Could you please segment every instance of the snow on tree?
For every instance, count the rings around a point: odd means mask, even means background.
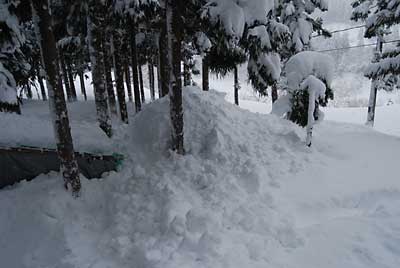
[[[378,89],[387,89],[387,87],[393,88],[393,84],[389,82],[396,79],[389,76],[400,74],[400,62],[398,59],[400,54],[397,48],[382,54],[385,40],[384,36],[390,33],[389,28],[400,23],[400,0],[357,0],[352,3],[353,11],[352,20],[359,21],[365,21],[366,25],[365,37],[368,38],[376,37],[377,41],[377,44],[372,61],[372,63],[365,73],[368,78],[372,79],[370,96],[368,110],[367,125],[374,125],[377,94]]]
[[[81,188],[78,165],[75,156],[65,98],[58,66],[56,43],[52,28],[52,19],[49,12],[49,5],[47,0],[31,0],[33,18],[36,28],[37,40],[40,40],[40,44],[42,59],[45,71],[45,74],[49,96],[50,112],[52,116],[52,121],[54,128],[58,155],[61,163],[60,171],[63,176],[66,189],[71,189],[74,196],[78,196]]]
[[[273,113],[279,116],[283,116],[303,127],[307,127],[307,145],[311,147],[312,130],[315,122],[323,120],[323,113],[319,110],[319,106],[326,106],[329,100],[333,98],[333,92],[331,86],[334,71],[333,60],[330,56],[317,52],[305,51],[297,54],[290,58],[285,66],[287,94],[276,101],[273,106]]]
[[[289,29],[284,25],[280,23],[271,15],[274,8],[274,1],[257,0],[241,1],[226,0],[222,1],[210,0],[206,6],[205,11],[203,16],[208,18],[215,27],[220,27],[226,36],[225,41],[232,47],[240,45],[244,47],[249,57],[248,70],[249,74],[249,78],[254,88],[263,95],[267,94],[267,87],[275,83],[280,76],[281,69],[279,56],[277,52],[287,40],[289,35]]]
[[[311,38],[313,33],[316,32],[326,37],[331,37],[331,34],[323,28],[323,22],[321,18],[315,18],[314,12],[318,10],[324,12],[328,10],[328,2],[325,0],[316,0],[312,1],[308,0],[277,0],[277,4],[275,10],[278,21],[282,23],[288,27],[291,34],[291,38],[280,53],[282,58],[286,60],[297,53],[305,50],[309,50]]]
[[[25,38],[22,32],[22,28],[15,12],[19,1],[7,0],[0,0],[0,112],[13,112],[20,113],[19,103],[17,97],[17,83],[16,76],[20,76],[29,69],[24,59],[21,49],[21,47],[25,41]]]

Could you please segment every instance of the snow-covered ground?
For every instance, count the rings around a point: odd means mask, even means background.
[[[0,191],[0,251],[1,267],[14,268],[45,268],[172,267],[205,268],[281,267],[338,268],[344,267],[381,268],[397,268],[400,264],[400,185],[399,178],[400,138],[380,133],[364,126],[365,108],[326,109],[326,117],[331,120],[351,122],[355,124],[326,121],[316,126],[313,149],[304,146],[305,131],[290,122],[266,114],[270,108],[269,102],[255,104],[254,98],[247,98],[241,102],[247,108],[261,113],[252,113],[226,102],[231,97],[215,92],[204,93],[193,87],[184,92],[186,146],[188,153],[183,157],[168,152],[169,133],[168,112],[168,98],[146,106],[143,112],[132,118],[129,127],[117,126],[117,135],[105,145],[125,155],[126,159],[121,172],[105,174],[103,180],[83,181],[83,191],[80,199],[74,199],[63,189],[61,175],[53,173]],[[75,103],[70,108],[73,134],[83,141],[93,138],[100,150],[103,143],[95,126],[93,104]],[[378,107],[376,128],[394,135],[399,135],[399,105]],[[23,109],[25,120],[47,121],[47,107],[39,102],[30,102]],[[26,136],[35,124],[23,130]],[[86,126],[88,130],[79,132],[80,126]],[[0,121],[6,128],[3,114]],[[49,131],[47,127],[43,127],[43,132]]]

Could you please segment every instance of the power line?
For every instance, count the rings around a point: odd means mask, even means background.
[[[337,33],[351,30],[356,29],[362,28],[366,26],[365,23],[364,25],[360,25],[347,28],[343,29],[336,30],[334,31],[330,31],[331,34],[333,34]],[[314,35],[311,37],[318,37],[323,35],[320,34],[316,34],[318,35]]]
[[[362,45],[352,46],[340,48],[333,49],[321,50],[315,52],[327,52],[343,50],[358,48],[374,46],[376,46],[376,43],[372,43],[370,44],[366,44]],[[400,39],[396,40],[384,41],[383,44],[390,43],[400,42]]]

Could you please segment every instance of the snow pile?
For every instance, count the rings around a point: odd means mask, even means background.
[[[311,149],[305,148],[300,128],[291,123],[273,116],[249,113],[225,102],[222,94],[214,92],[203,93],[199,88],[184,88],[185,131],[187,156],[179,156],[167,151],[169,140],[168,99],[164,98],[146,106],[131,122],[131,129],[120,137],[127,160],[119,173],[106,174],[103,181],[83,181],[82,198],[75,200],[62,188],[62,180],[58,174],[43,175],[35,181],[0,191],[0,255],[2,266],[28,268],[45,267],[78,268],[135,267],[141,268],[174,267],[202,268],[283,267],[329,267],[397,267],[399,256],[396,246],[397,230],[394,225],[399,219],[400,187],[395,170],[399,152],[386,157],[385,151],[400,145],[399,140],[352,125],[321,125],[315,136],[315,147]],[[384,178],[376,180],[382,170],[386,172]],[[374,162],[376,170],[372,172],[369,160]],[[369,152],[378,152],[372,158],[368,157]],[[353,165],[356,169],[353,174],[348,171]],[[379,215],[384,215],[386,221],[380,221]],[[365,154],[359,154],[364,145]]]
[[[119,174],[113,173],[104,181],[84,181],[84,193],[80,200],[69,200],[69,193],[64,193],[59,176],[44,176],[37,181],[0,193],[1,206],[5,208],[13,204],[13,210],[1,209],[0,221],[2,256],[8,267],[41,267],[62,267],[60,263],[68,263],[74,267],[108,267],[104,263],[110,262],[116,267],[172,267],[268,267],[272,256],[289,249],[293,249],[302,244],[289,220],[276,210],[274,201],[269,192],[279,185],[279,178],[301,168],[301,154],[305,154],[304,145],[294,125],[278,118],[252,114],[225,102],[222,95],[215,92],[203,93],[197,88],[186,88],[184,94],[186,146],[188,153],[185,157],[170,155],[166,150],[169,141],[168,98],[149,105],[133,120],[130,139],[126,140],[126,166]],[[35,234],[26,234],[25,243],[6,244],[9,239],[18,240],[19,235],[15,233],[19,228]],[[13,259],[14,246],[19,246],[23,258]],[[42,235],[48,238],[39,247],[33,242]],[[25,215],[35,214],[34,221],[28,221]],[[34,200],[31,206],[24,202],[25,197]],[[63,258],[48,257],[64,255]]]

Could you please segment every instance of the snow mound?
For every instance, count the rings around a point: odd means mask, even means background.
[[[373,228],[386,229],[378,219],[362,218],[364,211],[372,211],[377,202],[385,205],[381,211],[394,216],[400,214],[396,206],[389,206],[390,201],[400,202],[400,194],[394,190],[392,196],[381,198],[387,191],[372,191],[380,187],[375,178],[385,163],[390,165],[384,170],[393,175],[392,165],[398,157],[379,158],[377,171],[371,173],[367,160],[358,153],[365,144],[374,144],[373,150],[392,148],[399,145],[400,141],[350,125],[322,125],[315,137],[315,148],[305,148],[303,131],[293,124],[271,115],[252,114],[226,102],[223,95],[215,92],[203,92],[197,88],[184,88],[185,147],[188,153],[183,157],[168,151],[170,127],[168,98],[164,98],[146,106],[131,122],[127,132],[119,135],[127,158],[121,172],[106,174],[103,181],[83,181],[83,192],[81,198],[75,200],[62,188],[62,180],[58,174],[43,175],[36,180],[0,191],[0,256],[3,267],[105,268],[109,267],[162,268],[188,267],[192,268],[295,267],[322,267],[327,256],[330,261],[328,267],[374,267],[375,261],[385,267],[379,257],[383,255],[362,258],[364,253],[378,248],[372,242],[361,248],[362,237],[369,241],[390,242],[390,248],[395,248],[396,239],[388,239],[374,232]],[[361,220],[367,234],[359,233],[360,238],[350,236]],[[348,217],[349,228],[341,234],[342,222],[333,220],[344,215]],[[356,175],[343,176],[353,164],[362,175],[358,181]],[[366,201],[359,207],[351,205],[364,196],[373,203]],[[387,185],[398,185],[396,177],[389,175]],[[315,257],[315,253],[319,248],[323,249],[324,255]],[[398,257],[387,250],[385,254]],[[397,235],[393,227],[390,234]],[[391,224],[399,219],[392,218]],[[391,268],[398,267],[388,263]]]
[[[272,252],[295,248],[302,243],[290,224],[290,220],[279,214],[269,190],[279,187],[279,178],[300,169],[302,165],[297,152],[302,151],[304,146],[295,126],[276,117],[259,115],[244,111],[226,102],[221,94],[215,92],[203,93],[197,88],[186,88],[184,92],[185,114],[185,143],[188,153],[184,157],[168,153],[169,131],[169,99],[162,99],[146,107],[132,122],[130,138],[126,140],[126,167],[119,173],[112,173],[103,181],[84,181],[84,191],[81,199],[73,200],[63,191],[60,178],[54,174],[1,193],[0,240],[2,259],[6,258],[7,267],[44,267],[62,267],[60,261],[67,267],[107,267],[103,262],[110,262],[119,267],[149,267],[266,267]],[[39,248],[33,241],[8,245],[8,239],[19,240],[17,232],[20,228],[35,234],[25,236],[24,240],[35,240],[42,235],[48,237]],[[25,258],[12,259],[15,245]],[[33,214],[37,220],[27,223],[27,216]],[[49,229],[55,230],[51,238],[46,234]],[[62,258],[48,258],[49,252]],[[5,209],[12,204],[13,210]],[[33,203],[22,200],[33,199]]]

